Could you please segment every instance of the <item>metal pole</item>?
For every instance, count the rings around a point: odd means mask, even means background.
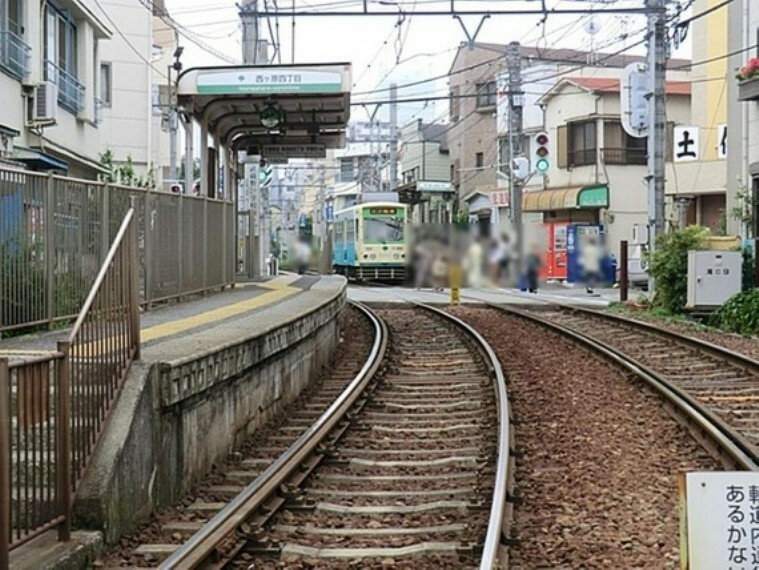
[[[174,101],[174,95],[172,87],[171,75],[172,65],[168,66],[168,77],[167,81],[168,95],[168,117],[169,135],[170,151],[169,162],[170,172],[169,176],[172,184],[175,184],[177,180],[177,163],[176,159],[177,149],[177,119]],[[190,189],[185,189],[186,193]]]
[[[397,119],[397,86],[394,82],[390,87],[389,97],[391,102],[389,111],[390,117],[390,130],[391,134],[390,153],[390,178],[389,191],[396,192],[398,185],[397,181],[398,175],[397,169],[398,155]],[[378,137],[381,139],[381,129]]]
[[[11,480],[10,473],[11,447],[10,420],[11,416],[10,399],[10,378],[8,358],[0,358],[0,569],[9,569],[9,544],[11,536],[11,511],[12,507],[11,494]]]
[[[45,274],[46,296],[46,315],[49,327],[52,328],[56,313],[54,289],[55,285],[55,258],[56,254],[55,233],[55,210],[56,206],[55,179],[51,173],[46,180],[45,189]]]
[[[509,111],[510,115],[509,134],[510,151],[508,168],[513,189],[513,199],[512,208],[514,228],[516,233],[516,257],[515,261],[517,278],[521,277],[523,269],[524,247],[524,231],[522,217],[522,183],[513,176],[513,158],[521,153],[521,143],[523,123],[522,108],[522,100],[523,96],[521,70],[521,47],[519,42],[511,42],[508,47],[509,99]]]
[[[665,147],[666,110],[665,101],[666,60],[666,25],[664,17],[665,9],[664,0],[647,0],[646,6],[648,10],[648,69],[650,85],[649,114],[648,159],[649,250],[654,253],[657,239],[664,234],[665,170]],[[649,291],[654,292],[654,280],[649,274]]]
[[[628,243],[625,239],[620,242],[620,301],[625,303],[628,299],[628,290],[629,286],[628,275]]]
[[[72,489],[71,474],[71,434],[70,401],[71,396],[70,377],[71,343],[67,341],[58,341],[57,346],[58,351],[64,355],[58,362],[57,412],[56,417],[57,422],[56,471],[57,496],[59,501],[59,513],[65,517],[64,521],[58,528],[58,537],[60,541],[69,541],[71,531],[71,493]]]

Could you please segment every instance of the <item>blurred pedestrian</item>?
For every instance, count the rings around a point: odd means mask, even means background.
[[[527,282],[527,286],[530,293],[538,293],[539,277],[539,273],[542,266],[541,254],[540,249],[537,245],[533,245],[525,260]]]
[[[583,270],[583,277],[586,284],[586,292],[589,294],[594,294],[594,288],[600,284],[601,280],[601,273],[602,253],[599,241],[596,236],[590,235],[581,247],[580,255],[580,260]]]
[[[416,245],[414,249],[414,276],[415,288],[418,290],[427,285],[429,281],[429,277],[434,259],[434,253],[431,248],[431,243],[427,240],[420,240]]]
[[[479,289],[482,285],[482,257],[483,251],[478,239],[472,239],[464,259],[463,268],[466,273],[467,285]]]
[[[448,260],[442,247],[440,250],[436,252],[435,258],[432,265],[432,271],[435,291],[441,292],[444,291],[446,285],[448,269]]]

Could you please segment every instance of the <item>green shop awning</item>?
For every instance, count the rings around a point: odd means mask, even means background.
[[[571,209],[592,209],[609,208],[609,194],[607,184],[581,187],[553,189],[538,191],[524,192],[522,202],[524,212],[540,212]]]

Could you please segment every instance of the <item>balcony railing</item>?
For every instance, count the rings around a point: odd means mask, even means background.
[[[85,88],[72,74],[54,64],[50,60],[45,60],[45,79],[58,85],[58,103],[65,108],[73,113],[78,114],[84,109],[84,102]]]
[[[30,64],[31,48],[16,35],[8,30],[0,30],[0,68],[16,79],[22,80],[28,77],[30,69]]]
[[[647,165],[647,150],[639,148],[604,148],[602,151],[605,164],[610,165]]]
[[[596,148],[588,148],[579,150],[571,151],[568,154],[568,162],[570,167],[575,167],[592,165],[596,164]]]

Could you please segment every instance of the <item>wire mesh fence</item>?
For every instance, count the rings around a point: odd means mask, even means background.
[[[125,214],[134,205],[138,247],[137,266],[128,269],[138,273],[140,300],[144,305],[232,284],[234,277],[233,224],[234,206],[232,202],[188,196],[0,168],[0,332],[42,325],[51,325],[57,321],[73,319],[79,311]]]

